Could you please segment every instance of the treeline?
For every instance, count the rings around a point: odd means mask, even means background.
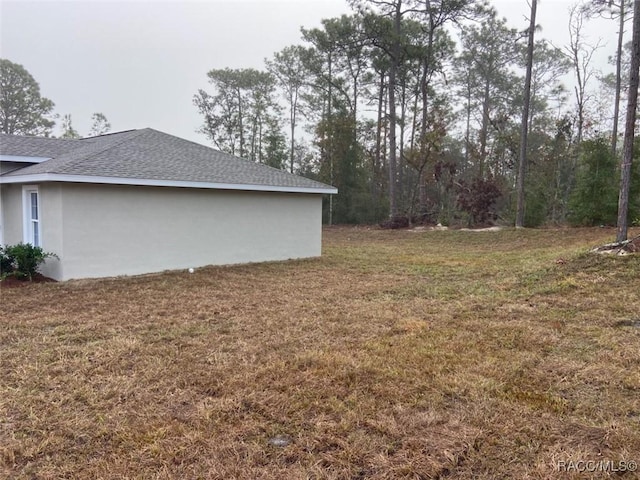
[[[198,91],[193,100],[205,120],[200,130],[221,150],[335,185],[341,193],[325,202],[325,220],[330,223],[427,222],[449,224],[480,224],[501,221],[512,223],[515,213],[515,192],[520,133],[527,31],[511,27],[487,3],[469,0],[411,1],[380,1],[352,2],[353,14],[323,20],[321,28],[302,29],[302,43],[284,48],[265,61],[265,69],[215,69],[208,72],[209,88]],[[590,62],[596,47],[584,41],[584,25],[593,15],[608,15],[623,26],[632,9],[629,0],[614,2],[592,1],[573,7],[570,15],[571,44],[560,48],[538,39],[534,48],[528,130],[525,225],[535,226],[547,223],[615,224],[620,134],[618,105],[624,98],[629,48],[612,52],[612,63],[621,65],[617,72],[599,76]],[[640,215],[637,172],[631,188],[630,218],[633,223]],[[568,91],[562,80],[574,74],[575,92]]]
[[[528,25],[513,29],[488,3],[470,0],[371,0],[351,3],[353,14],[323,20],[320,28],[302,29],[302,43],[284,48],[265,61],[264,69],[221,69],[208,72],[209,87],[194,95],[194,102],[204,120],[201,130],[215,147],[227,152],[332,184],[339,189],[339,195],[325,200],[326,223],[372,223],[387,221],[398,225],[414,222],[473,225],[514,221]],[[620,34],[617,50],[611,52],[613,73],[598,74],[591,62],[596,48],[584,39],[584,27],[593,16],[608,16],[623,28],[632,13],[631,0],[595,0],[574,6],[570,13],[570,45],[558,47],[538,39],[534,47],[528,128],[527,171],[525,182],[525,226],[535,226],[548,223],[615,224],[621,143],[620,110],[628,81],[630,46]],[[628,215],[632,223],[640,221],[640,182],[636,164]],[[576,89],[568,90],[562,81],[573,76]]]

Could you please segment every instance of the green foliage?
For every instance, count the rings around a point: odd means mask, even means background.
[[[636,138],[634,145],[634,160],[632,164],[629,196],[628,217],[631,225],[640,226],[640,138]]]
[[[570,140],[570,123],[564,118],[550,124],[543,130],[541,125],[529,135],[529,149],[528,156],[529,166],[525,188],[525,211],[524,226],[529,227],[537,227],[546,223],[558,224],[566,222],[567,199],[573,177],[572,168],[573,149]]]
[[[21,243],[11,246],[5,246],[0,252],[0,262],[2,266],[2,273],[5,273],[5,267],[7,273],[11,274],[21,279],[27,279],[32,280],[34,276],[38,273],[40,267],[47,258],[53,257],[58,258],[56,254],[46,252],[40,247],[36,247],[30,244]]]
[[[611,154],[609,142],[605,137],[583,142],[580,169],[578,173],[576,185],[569,200],[569,221],[575,226],[614,225],[617,219],[618,185],[617,164],[616,160]]]
[[[204,118],[204,123],[200,130],[222,151],[261,163],[267,163],[265,150],[273,147],[273,136],[280,133],[279,121],[280,115],[280,108],[275,99],[276,80],[272,74],[254,69],[234,69],[227,68],[211,70],[208,74],[209,81],[214,89],[214,93],[210,94],[200,89],[193,101]]]
[[[263,139],[264,151],[262,158],[265,164],[278,169],[286,169],[288,154],[287,150],[286,139],[274,121],[269,127]]]
[[[0,131],[7,134],[24,135],[48,135],[55,122],[46,117],[52,113],[54,105],[52,101],[41,96],[39,86],[33,77],[23,66],[4,59],[0,59]]]
[[[6,276],[10,274],[14,271],[14,259],[12,255],[5,249],[7,248],[0,245],[0,278],[4,278]]]
[[[538,188],[534,190],[527,190],[525,193],[525,206],[524,226],[532,228],[538,227],[545,223],[548,217],[548,200],[547,195],[548,191]]]
[[[365,172],[361,162],[362,156],[356,137],[355,123],[352,116],[342,108],[324,121],[320,122],[317,133],[318,137],[317,144],[324,154],[322,163],[320,167],[320,180],[333,185],[341,192],[332,201],[331,223],[338,224],[371,223],[376,221],[374,210],[369,208],[370,202],[370,195],[366,188],[366,181]],[[324,215],[325,220],[329,219],[329,205],[327,200]]]

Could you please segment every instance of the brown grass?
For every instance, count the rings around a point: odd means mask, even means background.
[[[591,478],[558,471],[558,460],[640,460],[640,327],[640,256],[622,258],[585,254],[589,247],[611,240],[614,232],[602,229],[477,232],[419,232],[348,228],[325,229],[323,258],[311,260],[200,269],[194,274],[175,272],[137,277],[33,285],[0,291],[0,478],[152,478],[281,479],[432,478],[471,479],[518,478]],[[283,448],[268,441],[279,435],[291,441]]]

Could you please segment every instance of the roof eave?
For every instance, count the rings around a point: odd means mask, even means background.
[[[0,154],[0,161],[14,162],[19,163],[27,163],[31,164],[40,163],[51,159],[51,157],[32,156],[18,155],[10,155]]]
[[[338,190],[333,187],[304,187],[223,183],[170,180],[96,176],[43,173],[41,174],[19,174],[0,176],[0,184],[17,184],[51,182],[78,183],[145,186],[210,189],[223,190],[260,191],[269,192],[298,193],[331,194],[337,194]]]

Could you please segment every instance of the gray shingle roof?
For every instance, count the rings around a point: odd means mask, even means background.
[[[43,137],[24,136],[0,134],[0,155],[8,155],[51,158],[81,147],[89,142],[93,142],[93,139],[62,139]]]
[[[8,179],[16,176],[45,174],[58,175],[73,175],[87,177],[107,177],[111,178],[240,185],[301,189],[318,189],[325,190],[332,187],[309,179],[223,153],[211,148],[151,129],[145,128],[79,140],[66,140],[2,135],[0,153],[8,155],[52,156],[50,160],[7,173],[1,177]]]

